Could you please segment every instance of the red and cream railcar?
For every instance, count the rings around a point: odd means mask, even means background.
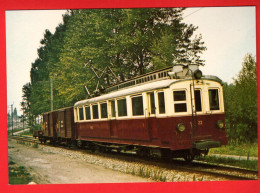
[[[217,77],[210,76],[206,76],[196,79],[191,77],[175,78],[167,78],[167,74],[156,74],[137,79],[133,83],[129,82],[128,87],[124,88],[117,87],[118,91],[113,91],[107,94],[77,102],[74,106],[74,118],[76,125],[76,135],[78,142],[87,145],[93,142],[109,147],[115,147],[123,149],[131,149],[135,150],[140,154],[157,154],[168,157],[183,157],[187,160],[192,160],[194,156],[202,153],[206,154],[209,148],[218,147],[227,143],[227,139],[225,131],[225,123],[223,93],[221,82]]]

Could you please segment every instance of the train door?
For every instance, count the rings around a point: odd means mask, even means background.
[[[147,100],[148,98],[147,103],[148,103],[147,106],[148,107],[147,110],[148,111],[147,124],[148,130],[150,134],[150,138],[153,140],[157,139],[158,137],[158,133],[156,125],[156,115],[155,98],[155,94],[154,92],[150,92],[148,93],[147,94]]]
[[[111,100],[109,102],[110,122],[110,134],[112,138],[117,138],[118,136],[117,126],[116,113],[116,108],[115,99]]]
[[[194,88],[193,92],[193,96],[194,100],[193,99],[194,104],[193,113],[193,129],[192,136],[194,141],[203,140],[212,138],[212,125],[206,124],[209,122],[211,122],[211,117],[213,117],[209,114],[205,115],[204,111],[205,112],[206,111],[205,107],[205,103],[202,101],[208,100],[215,100],[213,101],[217,104],[215,105],[218,106],[218,97],[216,92],[214,91],[216,90],[211,91],[210,89],[209,94],[209,99],[205,96],[202,94],[204,93],[202,88]]]

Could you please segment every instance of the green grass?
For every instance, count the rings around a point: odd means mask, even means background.
[[[29,173],[27,172],[25,167],[23,166],[12,166],[14,165],[13,161],[12,163],[9,163],[9,184],[27,184],[32,181],[32,179]]]
[[[26,135],[33,136],[33,132],[30,130],[28,130],[20,134],[22,135]]]
[[[210,154],[221,154],[232,155],[245,156],[254,157],[258,157],[258,144],[256,143],[249,144],[243,143],[245,144],[229,144],[225,146],[223,146],[219,148],[214,148],[210,149],[209,155]]]
[[[239,160],[232,158],[226,158],[214,156],[207,156],[204,158],[199,158],[199,160],[208,162],[210,163],[221,164],[235,166],[247,169],[254,170],[258,171],[258,160],[248,160],[237,159]]]

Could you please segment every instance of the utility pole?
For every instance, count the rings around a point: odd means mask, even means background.
[[[11,113],[12,127],[12,137],[13,135],[13,103],[11,106]]]
[[[51,111],[53,111],[53,81],[51,77],[50,78],[50,93],[51,97],[50,95],[51,99]]]

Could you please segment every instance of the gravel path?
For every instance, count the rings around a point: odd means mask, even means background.
[[[8,144],[9,160],[14,162],[19,165],[24,166],[30,172],[32,176],[34,181],[39,184],[57,184],[80,183],[109,183],[132,182],[151,182],[152,180],[115,171],[102,167],[98,165],[88,163],[81,159],[77,159],[77,153],[73,153],[73,151],[67,150],[63,150],[62,148],[58,148],[39,146],[37,149],[27,145],[17,144],[16,140],[9,140]]]
[[[176,170],[163,168],[156,166],[134,161],[127,161],[114,158],[110,158],[88,153],[85,151],[78,151],[66,149],[58,147],[53,147],[41,145],[37,148],[26,145],[17,144],[16,140],[11,140],[9,143],[9,158],[13,160],[14,162],[24,166],[33,174],[36,183],[46,184],[47,183],[55,184],[74,183],[108,183],[131,182],[142,182],[165,181],[169,182],[188,181],[223,181],[225,179],[188,172],[181,172]]]

